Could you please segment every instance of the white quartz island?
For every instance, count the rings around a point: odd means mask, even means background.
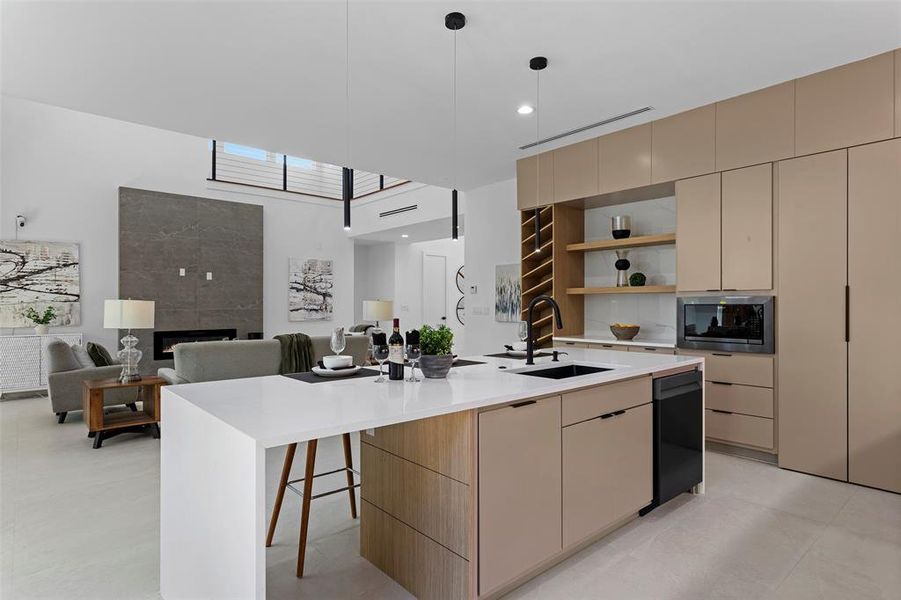
[[[692,366],[703,368],[699,357],[628,353],[598,350],[566,349],[570,354],[563,361],[610,367],[610,371],[559,380],[525,376],[511,371],[524,368],[524,360],[471,357],[485,364],[455,367],[446,380],[425,380],[419,383],[393,382],[374,384],[371,377],[310,384],[281,376],[273,376],[163,387],[164,430],[161,441],[161,595],[167,600],[209,598],[265,598],[266,485],[265,452],[266,448],[511,403],[527,399],[562,394],[571,390],[669,372]],[[543,358],[535,360],[542,367],[551,359]]]

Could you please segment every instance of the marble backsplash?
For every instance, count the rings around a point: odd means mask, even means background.
[[[676,308],[675,293],[662,294],[626,294],[585,296],[585,334],[609,334],[609,324],[616,322],[639,324],[641,328],[639,339],[672,341],[676,336]],[[632,222],[632,236],[675,232],[675,197],[663,198],[585,210],[585,240],[612,239],[610,218],[617,215],[630,215]],[[628,273],[643,272],[647,277],[647,285],[673,285],[676,281],[676,258],[674,245],[629,249],[628,259],[632,263]],[[589,287],[611,287],[616,285],[615,253],[611,251],[587,253],[585,263],[585,285]]]

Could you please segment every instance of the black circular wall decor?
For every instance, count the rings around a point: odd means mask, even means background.
[[[464,266],[462,266],[457,270],[455,280],[456,286],[458,290],[461,294],[465,294],[463,286],[464,286],[465,277],[464,276]]]
[[[458,321],[462,325],[464,325],[465,314],[464,297],[461,297],[458,301],[456,307],[456,317]]]

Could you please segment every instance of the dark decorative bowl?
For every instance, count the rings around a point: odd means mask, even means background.
[[[632,340],[636,336],[640,329],[640,326],[623,326],[611,325],[610,329],[614,336],[617,340],[626,341]]]

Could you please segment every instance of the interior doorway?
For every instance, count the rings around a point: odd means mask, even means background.
[[[448,323],[447,280],[447,256],[427,252],[423,252],[422,267],[422,306],[423,322],[434,327]]]

